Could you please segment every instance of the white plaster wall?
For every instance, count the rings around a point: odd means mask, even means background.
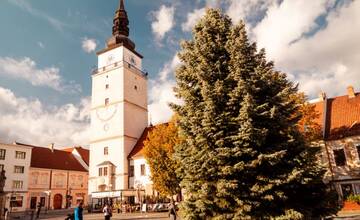
[[[25,210],[26,206],[27,197],[26,193],[22,193],[28,191],[29,179],[29,172],[31,157],[31,147],[27,147],[18,145],[10,145],[0,144],[0,149],[5,149],[6,151],[5,160],[0,160],[0,164],[3,164],[5,172],[6,178],[4,189],[5,192],[9,192],[7,196],[15,195],[13,196],[23,196],[23,207],[15,208],[14,211],[21,211]],[[13,189],[13,181],[15,180],[23,181],[23,189]],[[25,159],[15,159],[15,151],[20,151],[26,153]],[[24,166],[24,173],[14,173],[14,166]],[[7,203],[7,207],[9,207],[9,203]]]
[[[123,59],[123,47],[117,47],[98,56],[98,68],[102,68],[116,62],[122,61]],[[109,62],[109,56],[112,56],[112,58],[111,62]]]
[[[143,157],[137,157],[133,159],[134,163],[134,186],[133,186],[135,189],[137,184],[141,184],[144,189],[145,187],[145,186],[152,183],[150,176],[150,168],[146,161],[147,160]],[[144,164],[145,164],[145,176],[141,176],[141,165]]]

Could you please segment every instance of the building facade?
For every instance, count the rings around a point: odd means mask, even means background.
[[[26,203],[27,199],[29,170],[32,152],[32,147],[26,146],[20,146],[13,144],[0,144],[0,170],[5,170],[5,174],[6,178],[4,189],[6,196],[5,208],[12,212],[25,211],[26,209]]]
[[[135,44],[128,38],[129,33],[127,12],[125,10],[123,1],[120,1],[119,7],[115,14],[112,37],[107,41],[106,48],[98,52],[98,69],[92,73],[91,131],[89,177],[89,194],[92,198],[99,197],[106,197],[105,192],[109,192],[108,195],[124,195],[119,191],[129,190],[129,163],[128,156],[139,139],[144,130],[148,124],[147,95],[147,75],[142,70],[142,57],[135,49]]]
[[[38,203],[42,204],[43,210],[52,209],[59,209],[75,207],[80,201],[87,205],[88,177],[88,171],[85,165],[89,162],[85,159],[88,158],[88,154],[87,150],[80,147],[62,150],[53,149],[53,146],[48,148],[35,146],[31,146],[32,156],[29,164],[28,185],[26,205],[26,209],[35,209]],[[18,143],[18,146],[30,146],[22,144]]]
[[[341,201],[351,194],[360,194],[360,94],[355,92],[353,87],[349,86],[347,90],[347,95],[328,98],[325,93],[321,94],[319,99],[315,101],[315,107],[319,114],[318,123],[321,125],[323,134],[322,133],[323,139],[319,143],[322,149],[321,155],[321,159],[324,165],[328,168],[325,177],[325,181],[334,184]]]

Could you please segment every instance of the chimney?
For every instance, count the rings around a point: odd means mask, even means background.
[[[347,87],[347,93],[349,98],[354,98],[355,96],[354,87],[350,85],[350,86]]]
[[[54,143],[51,143],[49,147],[52,153],[53,151],[54,153]]]
[[[326,98],[326,93],[325,92],[321,92],[319,95],[319,97],[320,101],[324,101]]]

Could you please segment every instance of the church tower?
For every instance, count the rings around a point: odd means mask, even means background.
[[[113,191],[128,189],[128,161],[127,157],[148,124],[147,95],[147,75],[142,70],[142,57],[135,49],[135,45],[129,38],[129,20],[125,9],[123,0],[120,0],[119,8],[117,10],[113,22],[112,35],[107,41],[105,49],[97,52],[98,60],[98,69],[92,73],[92,91],[91,114],[91,130],[89,180],[89,193]]]

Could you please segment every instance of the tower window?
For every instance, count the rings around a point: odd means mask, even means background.
[[[108,155],[108,147],[104,147],[104,155]]]
[[[136,90],[139,88],[135,85],[134,88]]]
[[[105,101],[105,105],[108,105],[109,103],[109,98],[106,98]]]
[[[109,89],[109,84],[106,84],[105,87],[105,89]]]
[[[106,176],[108,175],[108,169],[109,168],[105,167],[103,169],[103,175]]]
[[[102,168],[99,168],[99,176],[102,176],[103,172],[102,173]]]

